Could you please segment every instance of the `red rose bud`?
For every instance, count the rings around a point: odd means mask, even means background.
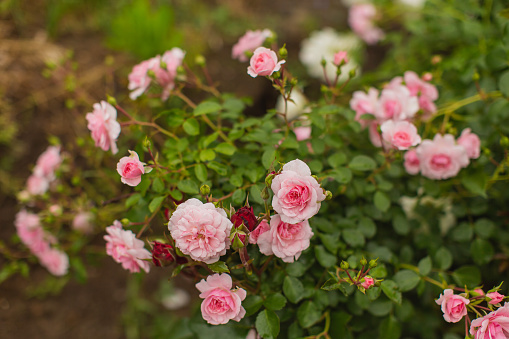
[[[162,243],[155,241],[153,242],[152,255],[152,260],[155,265],[160,267],[161,266],[166,266],[172,264],[175,260],[175,256],[169,251],[173,249],[172,245]]]
[[[170,210],[167,208],[165,208],[164,213],[166,220],[169,220],[170,218]]]
[[[231,216],[231,220],[235,227],[236,228],[240,227],[243,224],[247,227],[249,231],[253,231],[255,228],[257,224],[257,219],[255,215],[254,214],[253,209],[254,208],[245,206],[241,208],[236,212],[236,213]]]

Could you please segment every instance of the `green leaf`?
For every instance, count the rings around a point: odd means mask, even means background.
[[[428,256],[419,261],[418,267],[419,269],[419,274],[422,276],[426,276],[431,272],[432,266],[432,262],[430,257]]]
[[[267,297],[264,303],[264,306],[268,309],[273,311],[277,311],[280,310],[286,306],[287,300],[281,293],[273,293]]]
[[[347,155],[346,157],[345,153],[338,152],[328,157],[328,159],[327,160],[331,167],[335,168],[339,168],[341,165],[345,164],[347,160]]]
[[[498,85],[500,90],[505,97],[509,97],[509,71],[506,71],[500,76]]]
[[[477,286],[481,283],[481,274],[479,268],[475,266],[462,266],[454,271],[452,275],[453,279],[454,279],[458,286],[462,287],[466,285],[468,289],[469,288],[473,288]]]
[[[420,281],[420,277],[414,271],[408,270],[402,270],[398,272],[392,277],[398,286],[400,291],[403,292],[409,291],[416,287],[417,285]]]
[[[394,281],[390,280],[384,280],[381,284],[381,286],[382,290],[387,297],[391,300],[398,304],[401,304],[402,300],[402,295],[398,288],[397,284]]]
[[[178,182],[177,186],[179,190],[185,193],[192,194],[198,194],[199,192],[199,188],[198,184],[195,181],[188,179],[187,180],[183,180]]]
[[[376,233],[376,225],[372,219],[364,216],[359,219],[358,228],[358,229],[365,237],[369,238],[373,237]]]
[[[330,176],[334,179],[339,183],[342,184],[346,184],[350,182],[352,178],[352,173],[350,169],[345,167],[340,167],[336,169],[332,171],[331,170]]]
[[[374,196],[374,204],[377,209],[383,212],[385,212],[389,209],[391,202],[387,194],[381,191],[377,191]]]
[[[482,171],[477,171],[479,172],[465,174],[461,177],[461,181],[464,187],[471,192],[477,195],[481,196],[485,198],[487,197],[486,193],[487,175]]]
[[[319,321],[321,317],[321,312],[313,301],[309,300],[302,304],[299,308],[297,312],[297,316],[299,323],[303,328],[307,328],[313,325]]]
[[[170,191],[170,196],[177,201],[181,201],[183,198],[183,193],[178,190],[175,189]]]
[[[205,165],[203,164],[198,164],[194,167],[194,171],[196,176],[199,181],[203,183],[204,182],[207,180],[207,169]]]
[[[218,139],[219,134],[220,133],[216,132],[209,135],[205,138],[203,140],[202,148],[206,148],[213,142]]]
[[[409,233],[410,229],[410,225],[409,221],[405,215],[399,212],[398,212],[394,214],[392,225],[393,224],[394,229],[397,234],[402,235],[406,235]]]
[[[230,181],[229,179],[230,184],[231,184],[236,187],[241,187],[243,184],[243,179],[241,174],[235,173],[230,176]]]
[[[85,283],[88,279],[88,275],[87,270],[81,259],[77,257],[75,257],[70,260],[71,264],[71,266],[75,274],[76,279],[81,283]]]
[[[351,339],[353,338],[347,327],[348,324],[352,318],[352,315],[348,314],[347,312],[342,310],[338,312],[331,312],[330,334],[331,338]]]
[[[294,277],[290,276],[286,276],[284,280],[283,287],[283,291],[285,295],[288,299],[291,302],[295,304],[299,302],[304,296],[304,287],[301,281],[298,279]]]
[[[246,197],[246,193],[245,190],[240,189],[236,189],[232,196],[232,201],[234,205],[242,205],[245,201]]]
[[[130,197],[126,199],[125,206],[127,209],[131,207],[132,206],[136,205],[141,198],[142,197],[141,194],[137,193],[134,194],[130,196]]]
[[[251,199],[254,201],[260,204],[264,204],[264,201],[262,197],[261,196],[261,190],[259,186],[257,185],[251,186],[249,193],[250,201]]]
[[[474,228],[475,232],[479,237],[484,238],[488,238],[493,235],[493,234],[495,230],[495,225],[491,220],[484,218],[480,219],[478,219],[475,223]]]
[[[204,162],[214,160],[216,156],[216,154],[214,150],[210,149],[203,149],[205,150],[201,150],[199,156],[200,160]]]
[[[213,113],[217,112],[221,110],[221,105],[215,102],[208,101],[204,101],[197,105],[193,112],[193,115],[196,116]]]
[[[185,121],[182,126],[184,130],[188,135],[195,136],[199,134],[200,132],[200,128],[199,124],[197,120],[193,118],[190,118]]]
[[[351,170],[364,171],[369,171],[374,170],[377,166],[376,162],[371,158],[367,156],[363,155],[358,155],[353,158],[348,165]]]
[[[259,335],[263,338],[277,338],[280,330],[280,321],[277,315],[272,311],[266,309],[259,313],[256,319],[256,329]]]
[[[341,288],[341,283],[338,282],[337,279],[333,278],[329,278],[322,286],[321,289],[328,291],[337,290]]]
[[[215,151],[219,153],[224,154],[230,156],[234,154],[236,150],[236,147],[230,144],[226,143],[220,143],[215,147]]]
[[[386,318],[380,323],[379,330],[379,334],[378,338],[381,339],[396,339],[400,338],[401,334],[401,326],[397,319],[393,316],[391,316]]]
[[[255,295],[248,295],[244,301],[242,301],[242,306],[245,308],[246,312],[246,316],[248,316],[252,315],[258,311],[263,304],[263,300],[261,296]]]
[[[162,203],[166,196],[161,196],[154,198],[149,204],[148,209],[149,207],[149,211],[153,213],[156,209],[157,210]]]
[[[266,170],[270,169],[271,165],[273,165],[275,161],[276,151],[275,149],[268,149],[263,152],[261,160],[263,165]]]
[[[336,256],[328,252],[323,246],[319,245],[315,247],[315,254],[317,259],[321,266],[328,268],[333,266],[336,264],[337,260]]]
[[[365,239],[362,233],[357,229],[345,229],[342,234],[343,237],[346,243],[353,247],[360,247],[364,246],[365,242]]]
[[[221,163],[214,161],[209,161],[211,162],[207,163],[207,167],[213,170],[217,173],[222,176],[226,176],[228,171],[228,167],[225,165]]]
[[[165,187],[163,181],[159,178],[155,178],[153,181],[152,185],[152,189],[157,193],[163,193],[165,189]]]
[[[452,255],[449,250],[448,251],[445,247],[441,247],[436,253],[434,259],[435,264],[436,263],[437,267],[443,270],[446,270],[452,265],[453,259]]]
[[[472,257],[477,264],[480,265],[486,264],[490,262],[494,254],[494,249],[490,242],[486,240],[478,238],[473,241],[470,248],[471,253]]]
[[[216,273],[229,273],[230,271],[228,267],[225,262],[221,261],[217,261],[216,263],[206,265],[210,268],[210,269]]]

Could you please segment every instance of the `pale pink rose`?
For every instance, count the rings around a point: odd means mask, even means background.
[[[89,212],[78,212],[73,219],[72,224],[72,228],[77,231],[86,234],[90,234],[93,230],[93,214]]]
[[[27,191],[32,195],[41,195],[45,193],[49,188],[49,181],[46,177],[37,175],[36,174],[32,174],[27,180]]]
[[[365,289],[367,290],[368,289],[372,286],[374,285],[374,279],[368,276],[364,277],[364,282],[361,283],[361,286]]]
[[[264,31],[258,30],[254,31],[248,30],[239,40],[232,48],[232,58],[244,62],[248,60],[248,58],[246,55],[247,52],[253,52],[256,48],[261,47],[266,39],[272,36],[272,32],[267,29],[262,30]]]
[[[422,75],[422,79],[427,82],[431,81],[433,79],[433,75],[430,73],[428,72]]]
[[[49,248],[49,238],[47,233],[43,229],[40,223],[40,219],[38,215],[26,211],[26,210],[22,210],[17,213],[14,223],[19,237],[22,242],[28,247],[33,254],[37,255],[43,252]]]
[[[194,261],[200,261],[210,264],[218,261],[220,256],[224,255],[229,248],[230,244],[229,236],[233,225],[222,208],[217,208],[211,203],[204,204],[197,199],[193,198],[179,205],[170,218],[168,228],[175,242],[175,246],[179,248],[184,254],[189,255]]]
[[[266,220],[264,218],[259,224],[249,235],[249,243],[254,244],[256,244],[260,235],[266,232],[270,229],[270,227]]]
[[[310,139],[312,130],[311,127],[305,126],[301,126],[293,129],[294,132],[296,136],[297,141],[302,141]]]
[[[377,10],[375,6],[371,4],[357,4],[350,7],[348,19],[349,24],[353,31],[362,39],[369,44],[374,44],[380,40],[384,38],[385,34],[382,30],[374,25],[374,21],[378,15]]]
[[[414,175],[418,174],[420,170],[420,163],[415,150],[410,150],[405,153],[404,158],[404,166],[408,174]]]
[[[367,95],[365,92],[359,91],[354,92],[351,100],[350,101],[350,108],[356,112],[355,120],[361,124],[363,128],[367,127],[370,123],[370,120],[360,118],[365,114],[375,115],[374,114],[378,104],[378,97],[379,93],[377,89],[373,88],[369,88]]]
[[[69,259],[66,253],[62,251],[52,248],[48,248],[48,249],[38,254],[38,257],[41,264],[43,266],[52,274],[56,276],[62,276],[67,274],[69,266]]]
[[[335,53],[333,62],[336,66],[340,66],[343,63],[348,63],[348,52],[346,51],[337,51],[339,52]]]
[[[464,147],[456,144],[453,136],[449,134],[444,135],[436,134],[433,140],[425,139],[416,149],[416,153],[420,163],[421,174],[431,179],[439,180],[442,179],[447,179],[457,175],[461,168],[468,166],[469,160],[467,153]]]
[[[285,222],[290,223],[297,223],[310,218],[318,212],[321,206],[320,202],[324,200],[325,196],[322,189],[316,179],[311,176],[311,172],[307,164],[300,160],[296,159],[289,162],[284,165],[280,174],[276,175],[272,182],[271,188],[274,193],[272,204],[274,210],[281,215],[281,219]]]
[[[459,295],[454,295],[453,289],[445,289],[443,295],[441,294],[436,302],[439,305],[441,305],[441,308],[444,314],[443,316],[446,321],[454,323],[459,322],[467,313],[467,309],[466,307],[471,301]]]
[[[251,329],[248,333],[248,336],[247,334],[246,339],[263,339],[259,335],[255,329]]]
[[[141,162],[137,153],[129,150],[130,156],[121,158],[117,165],[117,171],[121,176],[121,182],[130,186],[137,186],[141,181],[141,177],[145,172],[145,163]]]
[[[128,96],[133,100],[134,100],[143,94],[147,90],[150,85],[152,78],[148,75],[148,71],[159,67],[160,61],[160,57],[159,56],[143,61],[139,64],[134,66],[132,72],[128,76],[129,83],[127,88],[132,91]]]
[[[212,325],[226,324],[230,320],[239,321],[245,316],[246,312],[240,303],[245,299],[247,294],[245,290],[241,288],[232,289],[233,285],[230,275],[225,273],[221,274],[213,274],[202,280],[196,284],[197,289],[201,292],[199,297],[204,299],[201,305],[202,318]]]
[[[417,98],[411,96],[409,91],[405,86],[399,85],[401,86],[396,86],[382,90],[375,112],[375,116],[381,121],[392,119],[393,120],[404,120],[412,118],[416,114],[419,109],[419,103]]]
[[[151,259],[151,253],[144,248],[144,242],[136,237],[132,231],[123,229],[122,225],[119,221],[115,220],[112,225],[106,228],[107,235],[103,238],[107,241],[106,248],[106,253],[112,257],[116,262],[121,263],[123,268],[133,273],[136,272],[140,272],[140,268],[148,273],[150,269],[149,263],[145,259]]]
[[[116,142],[121,130],[120,124],[116,121],[117,117],[117,112],[115,108],[105,101],[102,101],[93,105],[94,109],[92,113],[87,113],[86,118],[88,122],[87,126],[90,131],[96,147],[100,147],[102,150],[106,151],[111,148],[112,154],[117,154],[118,150]]]
[[[505,303],[503,307],[498,308],[497,310],[490,313],[483,317],[473,320],[471,324],[470,330],[470,334],[474,335],[474,339],[505,339],[509,338],[509,303]]]
[[[378,130],[379,125],[377,121],[372,121],[369,125],[369,130],[368,128],[369,133],[369,137],[372,144],[376,147],[382,147],[382,137]]]
[[[174,47],[170,50],[165,52],[161,58],[161,62],[165,64],[166,68],[157,67],[156,66],[154,70],[157,82],[162,87],[163,91],[160,98],[164,101],[168,99],[170,92],[175,86],[175,81],[177,74],[177,70],[182,64],[183,60],[185,56],[185,52],[179,48]]]
[[[468,157],[472,159],[477,159],[480,155],[480,146],[481,142],[479,137],[476,134],[472,133],[470,128],[465,128],[462,132],[460,136],[457,140],[458,145],[463,146],[466,150]]]
[[[52,215],[57,216],[61,215],[63,211],[62,207],[60,205],[54,204],[49,207],[48,210]]]
[[[248,74],[253,77],[262,76],[268,76],[272,75],[272,73],[280,70],[282,64],[286,62],[284,59],[278,62],[276,53],[269,49],[262,47],[258,47],[254,52],[254,53],[250,60],[250,65],[247,69]]]
[[[497,304],[503,300],[505,296],[497,292],[490,292],[492,293],[487,293],[486,296],[491,299],[489,302],[489,304]]]
[[[407,121],[399,121],[387,120],[381,125],[382,137],[385,141],[393,147],[402,150],[408,150],[411,146],[415,146],[421,142],[421,138],[418,133],[416,127],[411,123]]]
[[[49,146],[39,157],[36,163],[34,170],[34,174],[44,177],[51,181],[55,177],[54,173],[62,161],[60,154],[60,146]]]
[[[298,223],[291,224],[283,222],[279,214],[271,215],[270,226],[270,230],[259,235],[257,242],[261,253],[268,255],[274,255],[289,263],[293,262],[299,258],[302,252],[310,246],[310,239],[314,235],[307,219]]]
[[[436,107],[434,103],[438,98],[438,91],[434,85],[430,84],[425,80],[420,78],[416,73],[411,71],[407,71],[404,75],[404,79],[406,87],[408,88],[412,96],[417,96],[418,98],[420,110],[421,108],[425,114],[436,113]]]

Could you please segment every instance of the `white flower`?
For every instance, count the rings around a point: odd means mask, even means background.
[[[308,100],[304,94],[298,89],[294,88],[290,95],[290,99],[294,101],[288,101],[287,106],[286,115],[288,121],[292,121],[300,116],[305,113],[310,113],[311,109],[307,106]],[[276,105],[276,111],[279,113],[285,113],[285,105],[283,97],[279,95]],[[283,116],[279,115],[277,116],[283,119]]]

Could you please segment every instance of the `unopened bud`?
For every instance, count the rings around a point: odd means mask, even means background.
[[[200,191],[201,195],[206,196],[210,194],[210,187],[207,185],[203,185],[200,187]]]
[[[265,200],[269,199],[270,196],[268,190],[267,186],[265,186],[261,192],[261,196],[263,200]]]
[[[151,78],[155,78],[155,76],[156,76],[154,71],[150,69],[147,71],[147,75]]]
[[[151,146],[151,143],[150,139],[146,136],[143,142],[143,147],[148,148]]]
[[[442,61],[442,57],[440,55],[436,55],[432,57],[431,62],[434,66],[435,65],[441,62]]]
[[[292,78],[290,81],[291,86],[293,87],[297,85],[298,83],[298,79],[296,78]]]
[[[326,62],[325,58],[322,58],[320,62],[322,67],[326,67],[327,61]]]
[[[375,268],[377,265],[377,259],[373,259],[369,261],[369,268]]]
[[[473,77],[472,75],[472,80],[474,81],[478,81],[480,78],[480,76],[478,72],[474,72]]]
[[[286,44],[284,44],[279,50],[279,55],[281,59],[283,59],[287,57],[288,56],[288,52],[286,48]]]
[[[431,73],[427,72],[428,73],[424,73],[422,76],[422,80],[423,80],[427,82],[431,81],[433,79],[433,75]]]
[[[270,76],[274,79],[279,79],[281,75],[279,71],[275,72]]]
[[[121,224],[124,226],[126,226],[130,224],[130,220],[126,218],[124,218],[120,220]]]
[[[349,269],[349,263],[343,260],[340,264],[340,268],[344,270],[345,270]]]
[[[500,140],[500,145],[505,148],[509,147],[509,138],[506,136],[502,136]]]
[[[351,70],[350,70],[349,74],[349,78],[351,78],[355,77],[356,73],[356,69],[355,68]]]
[[[195,62],[196,64],[201,67],[204,67],[206,63],[206,60],[204,56],[202,55],[198,55],[197,57],[196,55]]]
[[[491,150],[485,147],[483,148],[483,152],[486,156],[490,156],[491,154]]]
[[[272,181],[275,176],[275,175],[276,174],[272,173],[268,175],[267,175],[265,179],[265,182],[268,187],[271,187]]]
[[[325,197],[326,202],[327,200],[331,200],[333,196],[332,193],[333,192],[327,191],[325,193],[326,199]]]
[[[115,98],[107,94],[107,101],[110,105],[115,106],[117,106],[117,102]]]
[[[360,265],[364,266],[367,265],[367,260],[363,257],[360,261]]]

